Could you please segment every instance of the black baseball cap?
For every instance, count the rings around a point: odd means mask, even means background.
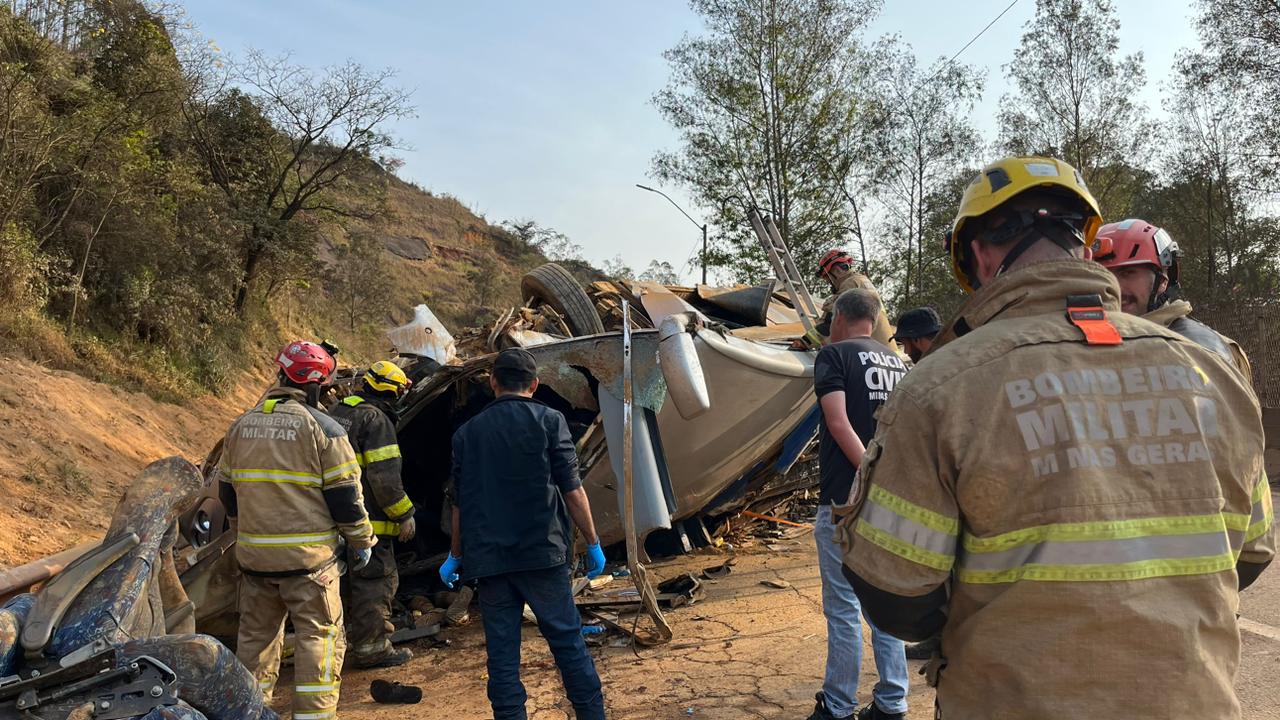
[[[922,307],[907,311],[898,319],[897,326],[894,336],[895,339],[914,339],[924,337],[932,338],[942,329],[939,317],[936,311],[929,307]]]
[[[493,365],[493,371],[523,377],[531,381],[537,377],[537,365],[533,356],[529,351],[522,348],[509,348],[499,353]]]

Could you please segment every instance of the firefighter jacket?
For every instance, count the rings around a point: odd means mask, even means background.
[[[1263,467],[1263,434],[1258,401],[1237,371],[1208,350],[1154,323],[1119,312],[1119,288],[1108,270],[1084,260],[1040,262],[1002,275],[973,295],[931,352],[901,380],[880,412],[877,434],[867,448],[850,507],[838,508],[844,565],[869,617],[881,629],[907,639],[922,639],[940,628],[945,666],[936,680],[940,716],[946,720],[1123,716],[1127,718],[1240,717],[1233,686],[1239,657],[1237,563],[1266,564],[1274,554],[1271,497]],[[1068,296],[1077,316],[1068,320]]]
[[[1189,317],[1193,307],[1186,300],[1174,300],[1168,302],[1143,316],[1145,318],[1170,329],[1200,345],[1216,352],[1238,368],[1248,381],[1252,380],[1251,365],[1242,347],[1235,341],[1204,324]]]
[[[821,312],[822,316],[820,324],[828,327],[832,317],[835,299],[842,293],[848,290],[859,288],[871,290],[879,295],[878,291],[868,277],[856,272],[850,272],[841,282],[833,294],[824,301]],[[882,306],[870,337],[898,352],[899,347],[893,337],[893,328]]]
[[[330,410],[332,417],[345,428],[359,464],[362,469],[362,487],[366,507],[376,535],[393,536],[400,534],[400,522],[413,516],[415,508],[403,489],[401,476],[402,460],[395,427],[389,410],[380,399],[360,394],[345,397]]]
[[[360,485],[360,469],[343,427],[323,412],[305,404],[302,391],[280,387],[272,389],[258,406],[239,417],[226,433],[219,462],[220,492],[230,517],[238,517],[237,559],[245,573],[268,576],[304,575],[333,562],[338,551],[340,534],[355,550],[371,547],[375,541],[364,506]]]

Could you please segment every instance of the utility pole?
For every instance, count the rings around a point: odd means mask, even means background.
[[[701,265],[701,284],[707,285],[707,277],[708,227],[706,223],[700,223],[688,214],[683,208],[667,195],[661,191],[654,188],[637,183],[636,187],[640,189],[655,193],[662,196],[678,210],[696,226],[700,228],[702,235],[702,247],[700,255]]]

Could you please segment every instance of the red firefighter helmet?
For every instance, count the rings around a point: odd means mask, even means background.
[[[844,264],[852,266],[854,262],[854,258],[848,253],[837,249],[829,251],[823,255],[818,264],[818,271],[817,275],[821,278],[826,277],[834,266],[838,264]]]
[[[1143,220],[1130,218],[1116,223],[1106,224],[1099,229],[1093,251],[1093,259],[1109,269],[1130,266],[1148,265],[1153,267],[1159,275],[1166,276],[1171,284],[1177,284],[1179,272],[1179,249],[1176,243],[1166,231]]]
[[[308,341],[296,341],[288,344],[281,350],[276,359],[276,363],[287,377],[296,384],[319,383],[328,379],[336,368],[336,362],[330,353],[319,345]]]

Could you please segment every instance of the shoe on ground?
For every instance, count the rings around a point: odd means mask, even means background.
[[[469,586],[463,586],[457,593],[448,607],[445,615],[447,623],[453,626],[462,626],[470,623],[469,607],[474,597],[474,590]]]
[[[403,685],[398,682],[394,683],[379,679],[371,682],[370,693],[375,702],[383,704],[416,704],[420,702],[423,694],[420,687]]]
[[[892,714],[882,711],[873,701],[856,713],[856,720],[905,720],[907,714],[903,713]]]
[[[413,657],[412,651],[407,648],[393,648],[384,654],[367,658],[353,655],[352,660],[354,667],[361,669],[393,667],[403,665],[410,661]]]
[[[807,720],[852,720],[853,715],[843,716],[836,716],[831,713],[826,703],[824,693],[820,691],[815,696],[815,706],[814,710]]]
[[[907,659],[918,660],[927,660],[931,659],[934,653],[940,649],[940,638],[936,637],[920,642],[906,645],[905,654]]]

